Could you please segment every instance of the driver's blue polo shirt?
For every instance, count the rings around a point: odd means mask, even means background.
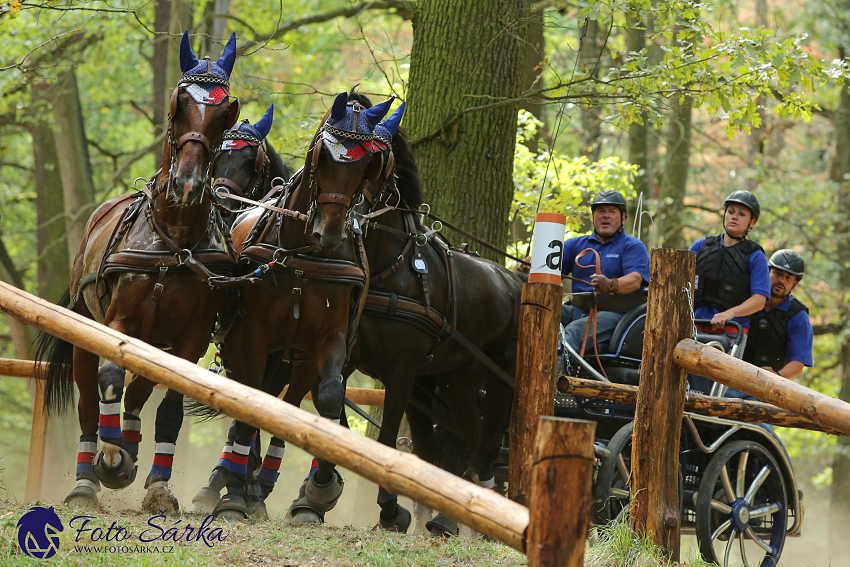
[[[751,296],[757,294],[769,298],[772,285],[771,287],[769,276],[769,268],[765,254],[759,250],[754,250],[749,257],[750,287]],[[703,305],[694,309],[694,315],[696,319],[710,320],[713,316],[721,311],[715,307],[708,305]],[[705,238],[698,240],[692,244],[689,250],[695,252],[698,256],[704,245]],[[749,317],[736,317],[731,319],[741,324],[744,329],[749,329]],[[720,238],[721,245],[725,247],[724,238]]]
[[[633,272],[639,273],[643,279],[641,290],[649,281],[649,256],[645,245],[638,239],[622,231],[613,238],[603,243],[598,238],[595,231],[590,234],[569,239],[565,241],[562,261],[562,274],[569,275],[589,282],[591,277],[595,272],[595,256],[591,253],[584,255],[579,261],[590,268],[583,268],[576,265],[575,260],[577,255],[584,249],[590,248],[599,252],[601,273],[608,278],[618,278]],[[593,286],[577,281],[572,281],[572,292],[588,292],[593,290]]]

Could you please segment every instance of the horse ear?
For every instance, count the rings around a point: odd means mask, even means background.
[[[372,129],[378,124],[388,111],[395,98],[396,97],[391,97],[389,100],[365,110],[364,113]]]
[[[229,77],[234,67],[236,55],[236,34],[233,32],[230,38],[224,48],[221,57],[217,60],[217,65],[223,69]]]
[[[266,138],[269,132],[272,125],[273,119],[273,115],[274,107],[272,103],[267,110],[264,115],[254,126],[261,136],[262,138]]]
[[[388,131],[391,135],[391,137],[395,135],[398,129],[399,125],[404,113],[405,107],[405,102],[403,102],[396,110],[393,114],[384,121],[384,125]]]
[[[182,37],[179,52],[179,60],[181,68],[181,72],[184,73],[192,69],[197,65],[198,61],[193,51],[190,43],[188,30],[186,30]]]
[[[331,110],[330,118],[335,121],[341,120],[345,115],[346,111],[346,107],[348,100],[348,96],[346,92],[342,92],[336,97]]]

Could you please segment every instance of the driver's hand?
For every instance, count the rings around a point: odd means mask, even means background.
[[[593,274],[591,277],[591,283],[598,291],[606,293],[612,293],[616,292],[616,286],[615,282],[616,278],[610,279],[605,276],[601,274]]]
[[[725,312],[718,313],[713,316],[711,320],[711,326],[714,328],[721,328],[725,326],[726,322],[732,319],[735,315],[727,311],[723,311]]]

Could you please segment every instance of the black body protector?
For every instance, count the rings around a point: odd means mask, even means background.
[[[759,367],[766,366],[770,367],[777,372],[787,364],[788,321],[801,311],[809,312],[807,306],[792,296],[790,308],[784,312],[775,308],[768,311],[761,311],[750,316],[750,326],[749,335],[743,360]]]
[[[696,264],[697,281],[694,302],[696,307],[708,305],[724,311],[741,304],[751,296],[749,261],[750,255],[757,250],[763,251],[762,247],[756,243],[746,239],[731,247],[724,247],[721,241],[722,235],[714,234],[706,237],[705,242],[697,257]]]

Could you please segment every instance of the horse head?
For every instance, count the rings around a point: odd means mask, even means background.
[[[181,80],[171,94],[167,145],[163,157],[163,165],[158,192],[164,189],[171,204],[178,207],[184,207],[201,202],[209,174],[211,156],[221,142],[224,131],[234,125],[239,115],[239,101],[229,95],[229,78],[235,61],[236,51],[235,33],[231,37],[218,60],[214,63],[208,58],[199,61],[194,55],[189,40],[188,32],[184,32],[180,47]]]
[[[252,125],[248,120],[244,120],[224,133],[221,148],[214,158],[210,170],[213,180],[213,190],[215,195],[220,198],[222,204],[229,209],[240,209],[240,203],[235,199],[229,198],[228,194],[255,200],[260,199],[263,195],[271,164],[266,149],[266,139],[273,121],[273,105],[271,105],[260,120]],[[236,214],[232,211],[223,216],[228,224],[232,223]]]
[[[342,93],[337,96],[332,107],[325,116],[314,137],[312,146],[307,155],[304,172],[311,193],[312,239],[319,248],[327,250],[336,248],[345,239],[345,223],[348,212],[360,196],[365,183],[377,179],[383,170],[386,144],[375,137],[375,128],[388,111],[393,99],[370,108],[365,108],[356,101],[349,102],[347,93]]]

